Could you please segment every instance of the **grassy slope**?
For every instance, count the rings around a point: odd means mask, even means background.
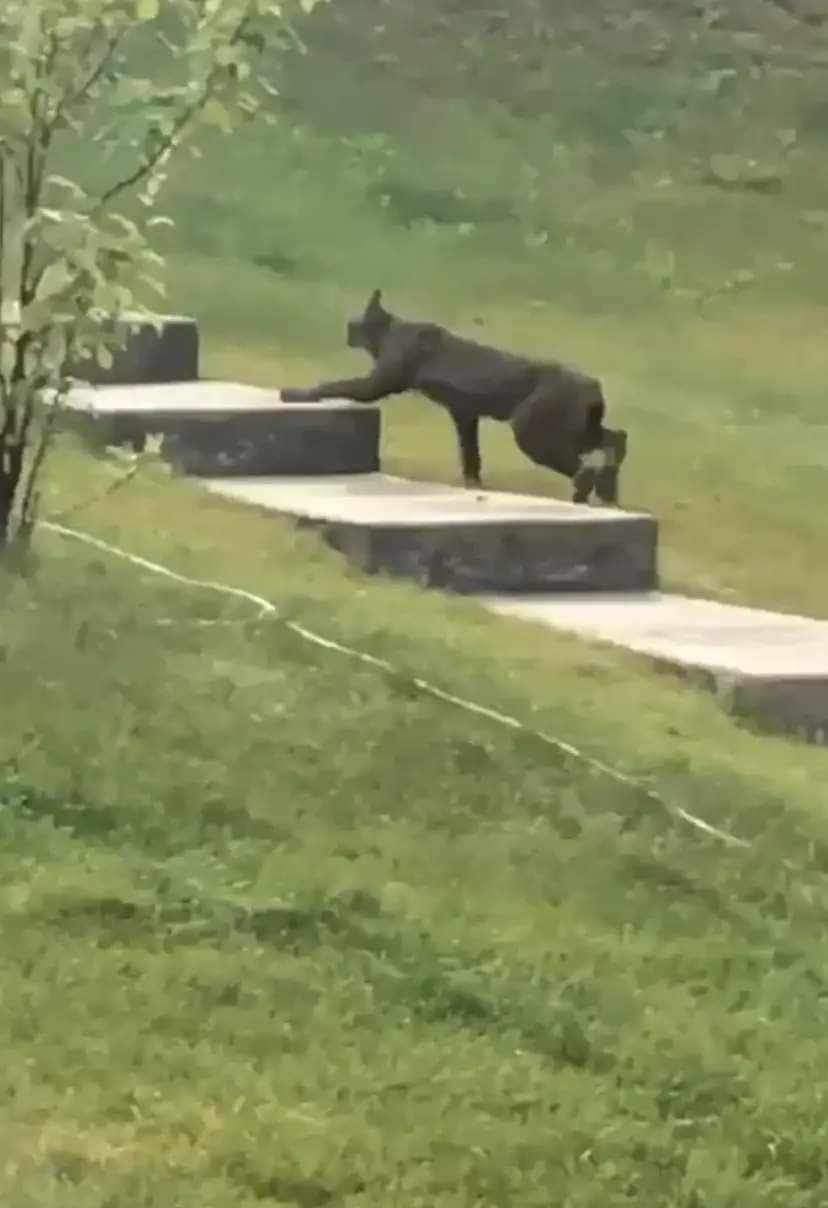
[[[252,620],[247,606],[179,588],[43,533],[38,577],[3,585],[2,801],[2,1062],[0,1190],[10,1208],[61,1202],[88,1208],[141,1204],[452,1205],[817,1205],[825,1200],[822,946],[827,895],[826,752],[747,734],[721,715],[712,699],[640,670],[633,660],[549,636],[540,649],[532,630],[491,619],[470,602],[422,594],[408,584],[365,583],[309,537],[150,472],[107,500],[76,511],[73,522],[187,573],[222,579],[265,593],[288,615],[562,736],[658,785],[671,799],[752,840],[750,852],[730,851],[529,740],[411,693],[407,685],[303,644],[277,622]],[[59,510],[92,498],[120,471],[65,447],[53,466],[46,507]]]
[[[2,583],[0,1043],[0,1198],[12,1208],[197,1205],[523,1205],[814,1208],[826,1200],[822,963],[828,858],[826,753],[738,729],[708,697],[643,670],[635,660],[486,616],[470,602],[423,595],[406,585],[363,581],[310,538],[151,473],[109,500],[80,509],[74,522],[181,570],[248,586],[275,600],[282,611],[459,692],[508,710],[656,784],[671,800],[753,841],[748,853],[727,850],[532,742],[412,694],[407,685],[310,648],[274,623],[41,535],[38,577]],[[701,591],[826,614],[825,516],[812,506],[828,471],[821,422],[825,359],[820,291],[825,232],[798,217],[825,204],[819,142],[808,144],[778,198],[709,191],[683,170],[692,147],[746,134],[723,110],[632,153],[617,147],[619,125],[674,92],[613,85],[609,102],[590,103],[590,80],[614,71],[596,54],[565,77],[570,107],[556,129],[461,100],[413,105],[423,80],[367,88],[365,73],[321,68],[292,99],[329,133],[241,135],[174,182],[173,300],[204,320],[208,371],[272,383],[352,365],[340,346],[343,317],[379,282],[398,304],[515,346],[562,354],[599,370],[636,438],[627,498],[662,515],[669,581]],[[387,465],[409,473],[454,477],[453,448],[443,419],[408,399],[388,415]],[[520,220],[404,226],[367,197],[389,144],[399,205],[434,211],[458,180],[475,201],[520,202]],[[65,445],[52,466],[46,510],[89,500],[118,471]],[[677,287],[714,288],[742,266],[758,270],[754,291],[699,320]],[[492,484],[559,490],[492,432],[486,438]],[[757,150],[819,91],[807,80],[795,97],[765,91],[772,120],[753,122]],[[676,279],[662,296],[638,266],[651,239],[678,252]],[[389,142],[344,149],[330,131],[358,124],[366,131],[381,112]],[[528,209],[519,163],[551,165]],[[541,228],[552,234],[545,248],[525,246]]]

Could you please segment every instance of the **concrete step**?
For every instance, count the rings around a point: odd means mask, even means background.
[[[94,361],[84,361],[75,368],[77,376],[90,383],[99,385],[163,383],[193,380],[199,378],[199,330],[196,320],[185,316],[158,316],[152,324],[142,317],[131,319],[128,315],[116,325],[121,331],[124,347],[113,349],[113,364],[106,370]]]
[[[812,742],[825,743],[828,732],[828,622],[656,592],[611,595],[542,596],[519,598],[496,595],[483,596],[483,603],[500,614],[624,647],[715,692],[729,711],[754,718],[774,730],[797,734]]]
[[[201,475],[315,475],[364,473],[376,470],[379,464],[380,410],[338,399],[316,404],[282,404],[279,392],[220,380],[76,388],[69,396],[67,414],[96,441],[106,444],[132,443],[139,448],[148,436],[163,434],[162,455],[182,473]]]
[[[411,578],[424,585],[468,593],[490,590],[499,592],[645,590],[656,584],[657,521],[650,515],[576,505],[542,497],[467,490],[450,486],[411,482],[379,473],[338,477],[204,479],[204,486],[229,498],[291,517],[320,529],[328,542],[367,573],[381,572]]]

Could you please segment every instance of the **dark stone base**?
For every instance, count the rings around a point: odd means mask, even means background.
[[[381,573],[411,579],[422,585],[462,593],[624,592],[653,590],[657,582],[657,521],[650,514],[580,507],[550,499],[493,492],[476,493],[441,484],[413,482],[377,473],[340,478],[205,479],[204,486],[222,496],[293,520],[320,533],[327,542],[367,574]]]
[[[784,734],[814,745],[828,746],[828,675],[753,675],[729,674],[716,670],[686,665],[663,658],[650,660],[662,669],[676,674],[685,681],[713,693],[727,712],[755,730],[767,734]]]
[[[816,745],[825,745],[828,737],[828,677],[745,677],[736,683],[732,689],[731,710],[736,715],[753,721],[765,731],[782,731]]]
[[[94,385],[123,385],[191,381],[199,378],[199,330],[195,320],[187,317],[159,316],[160,330],[150,323],[141,322],[136,331],[129,331],[129,325],[125,323],[125,347],[112,349],[113,365],[108,369],[99,366],[95,360],[83,361],[74,370],[77,377]]]
[[[380,416],[376,409],[332,410],[322,404],[311,409],[295,410],[286,405],[265,413],[248,413],[220,418],[198,419],[180,417],[166,429],[161,454],[180,473],[201,476],[248,476],[346,474],[372,472],[379,469]]]
[[[382,573],[412,579],[421,585],[466,594],[486,592],[640,591],[657,587],[657,524],[653,518],[635,516],[625,520],[579,524],[537,521],[452,525],[407,526],[310,520],[299,520],[320,529],[326,541],[366,573]]]
[[[195,382],[79,389],[73,392],[60,420],[80,431],[93,445],[129,445],[142,452],[149,436],[163,436],[161,454],[180,473],[205,476],[263,476],[373,473],[379,466],[380,410],[336,401],[316,404],[281,404],[275,392],[233,383]]]

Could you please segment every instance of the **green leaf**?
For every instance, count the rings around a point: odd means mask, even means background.
[[[65,177],[58,175],[51,175],[46,179],[45,183],[54,187],[71,193],[77,199],[83,199],[86,195],[83,189],[75,182]]]
[[[124,77],[117,81],[116,88],[110,93],[110,104],[125,107],[139,102],[145,103],[152,97],[155,90],[154,83],[150,79],[135,77]]]
[[[215,61],[217,65],[225,67],[228,66],[238,58],[238,51],[233,47],[229,45],[224,45],[218,47],[215,53]]]
[[[136,0],[135,9],[137,20],[146,22],[153,21],[158,17],[160,9],[160,0]]]
[[[138,276],[138,280],[144,284],[155,294],[163,298],[167,296],[167,289],[165,283],[147,274],[141,273]]]
[[[59,293],[69,285],[75,276],[64,259],[59,259],[48,265],[44,271],[37,292],[37,298],[39,302]]]
[[[224,105],[215,98],[211,98],[206,104],[203,111],[203,119],[207,125],[213,126],[219,129],[224,133],[231,133],[233,129],[232,121],[228,112]]]

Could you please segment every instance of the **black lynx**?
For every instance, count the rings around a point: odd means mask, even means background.
[[[384,309],[379,289],[374,292],[361,318],[348,323],[347,345],[368,351],[375,364],[366,377],[326,382],[309,389],[284,389],[283,401],[309,402],[338,397],[369,404],[406,391],[417,391],[444,407],[451,414],[458,437],[463,478],[467,487],[482,487],[478,429],[481,417],[510,423],[519,449],[534,462],[572,479],[575,502],[588,502],[593,491],[605,504],[617,504],[619,469],[627,454],[627,432],[604,427],[606,405],[599,380],[554,361],[541,361],[518,356],[459,337],[436,324],[404,321]]]

